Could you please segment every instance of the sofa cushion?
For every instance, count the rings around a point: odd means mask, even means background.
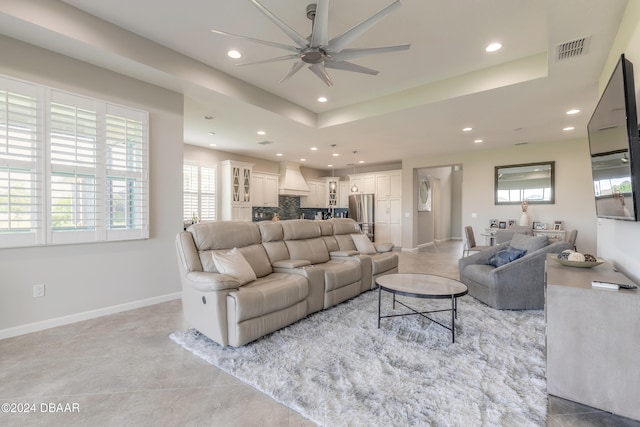
[[[316,238],[312,238],[301,240],[296,240],[284,241],[288,250],[291,259],[306,260],[310,261],[313,264],[320,264],[329,261],[330,257],[324,241],[321,237]],[[306,221],[310,223],[313,221]]]
[[[367,235],[363,234],[352,234],[351,236],[355,245],[357,250],[362,254],[376,254],[376,249],[373,244],[369,239]]]
[[[238,250],[237,248],[233,248],[232,250],[227,252],[219,251],[214,251],[212,254],[213,260],[219,273],[227,275],[237,279],[240,285],[241,286],[256,280],[257,278],[253,270],[242,254]]]
[[[510,247],[505,247],[493,255],[486,264],[496,267],[499,267],[524,256],[528,251],[521,249],[517,249]]]
[[[548,240],[547,236],[538,236],[536,237],[518,233],[515,233],[513,236],[509,245],[513,248],[518,249],[525,250],[528,252],[533,252],[544,247],[548,246]]]

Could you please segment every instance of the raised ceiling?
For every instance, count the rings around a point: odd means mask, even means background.
[[[598,98],[597,83],[626,6],[627,0],[503,0],[467,1],[405,0],[401,6],[348,47],[373,47],[411,43],[410,50],[357,59],[352,62],[381,71],[376,77],[329,69],[334,85],[329,88],[311,72],[299,72],[284,83],[278,83],[290,68],[290,61],[241,67],[235,64],[283,55],[279,49],[213,34],[211,28],[290,45],[290,40],[248,0],[111,0],[102,3],[89,0],[4,0],[0,6],[0,30],[3,34],[184,93],[185,97],[185,143],[206,146],[216,144],[216,149],[275,161],[307,159],[304,165],[325,170],[330,162],[341,169],[354,161],[353,151],[368,164],[388,163],[445,152],[477,150],[586,137],[586,124]],[[392,0],[331,1],[329,33],[333,37],[389,5]],[[303,36],[310,34],[311,24],[304,12],[309,1],[261,0],[263,4]],[[580,55],[564,60],[555,59],[558,44],[588,36],[588,48]],[[504,47],[488,55],[484,47],[497,40]],[[231,47],[243,53],[243,59],[234,60],[225,55]],[[567,117],[566,110],[579,108],[581,113]],[[326,96],[329,102],[317,103],[318,96]],[[567,126],[576,127],[572,132],[562,131]],[[331,156],[332,151],[342,154],[337,158]],[[469,125],[471,132],[461,131]]]

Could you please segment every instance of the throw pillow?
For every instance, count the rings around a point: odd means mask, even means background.
[[[218,272],[232,277],[238,280],[240,286],[244,285],[257,279],[257,278],[252,268],[241,253],[237,248],[233,248],[230,252],[213,252],[212,255],[215,266]]]
[[[378,253],[382,253],[391,251],[393,249],[394,245],[393,243],[382,242],[380,243],[374,243],[375,248]]]
[[[525,250],[517,249],[510,246],[500,250],[491,257],[487,263],[487,264],[495,267],[499,267],[517,259],[525,255],[527,251]]]
[[[363,234],[352,234],[351,236],[358,252],[361,254],[375,254],[376,250],[373,244],[369,239],[367,235]]]

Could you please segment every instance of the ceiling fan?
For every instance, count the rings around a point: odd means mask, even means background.
[[[328,22],[329,0],[319,0],[314,4],[309,4],[306,9],[308,18],[312,21],[312,31],[310,37],[306,38],[302,36],[256,0],[250,0],[257,8],[283,31],[297,46],[287,45],[216,30],[211,31],[217,34],[243,39],[257,43],[282,49],[292,52],[288,55],[238,65],[250,65],[298,59],[290,69],[288,73],[280,82],[287,80],[308,63],[310,70],[329,86],[334,85],[325,68],[335,69],[373,75],[377,75],[379,71],[349,62],[349,60],[369,55],[409,49],[410,44],[384,47],[351,49],[345,47],[390,13],[402,5],[400,0],[395,1],[375,14],[340,35],[330,39],[328,33]]]

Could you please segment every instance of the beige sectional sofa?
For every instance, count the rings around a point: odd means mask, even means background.
[[[357,252],[351,235],[359,233],[359,226],[352,219],[333,219],[327,221],[305,220],[268,221],[259,223],[224,221],[195,224],[177,235],[176,242],[183,291],[182,296],[185,319],[196,329],[221,345],[240,346],[297,321],[312,313],[325,309],[351,298],[375,286],[375,277],[397,271],[398,257],[390,245],[379,245],[374,254],[361,254]],[[256,277],[243,285],[236,276],[219,272],[213,257],[227,255],[236,247]]]

